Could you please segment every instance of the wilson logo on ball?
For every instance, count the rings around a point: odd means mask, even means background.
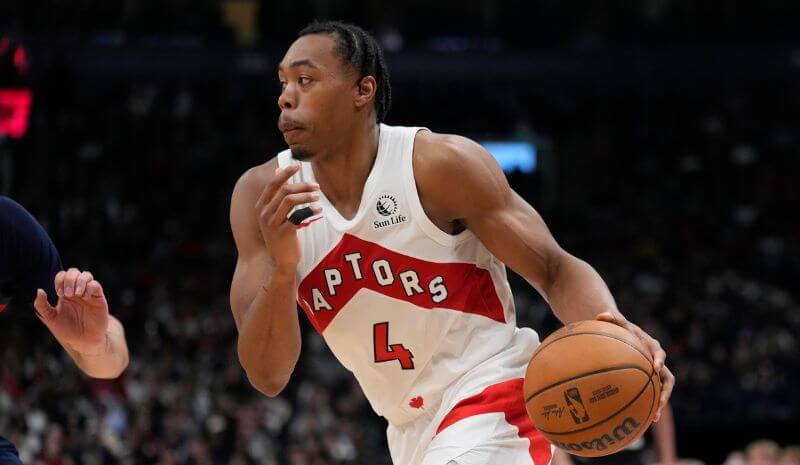
[[[575,423],[578,424],[588,422],[589,416],[581,398],[578,388],[571,388],[564,391],[564,397],[571,415]]]
[[[640,425],[637,421],[630,417],[627,417],[618,425],[614,428],[611,434],[603,434],[587,441],[566,443],[556,440],[552,440],[555,446],[567,451],[578,452],[587,450],[604,451],[614,444],[625,441],[631,434],[635,433]]]

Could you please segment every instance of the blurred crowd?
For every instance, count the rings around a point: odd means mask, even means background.
[[[0,27],[12,26],[30,38],[52,37],[69,42],[81,41],[107,46],[138,44],[185,47],[241,43],[244,35],[248,45],[268,45],[288,41],[312,18],[347,18],[358,23],[371,25],[387,49],[394,51],[405,48],[442,50],[517,48],[530,46],[596,48],[611,45],[651,45],[705,43],[748,44],[767,44],[798,39],[796,19],[800,13],[800,7],[794,2],[778,0],[715,2],[698,2],[690,0],[645,0],[638,2],[528,2],[521,0],[443,0],[433,4],[423,0],[383,3],[334,0],[295,0],[291,2],[269,2],[257,0],[133,0],[111,2],[84,0],[67,3],[54,0],[33,0],[24,2],[5,2],[0,5]]]
[[[782,448],[772,440],[761,440],[754,441],[746,446],[743,451],[735,451],[730,453],[723,465],[796,465],[800,464],[800,446],[796,445]]]
[[[15,308],[0,314],[0,432],[17,444],[26,463],[34,465],[258,465],[389,464],[384,421],[374,416],[354,379],[337,362],[303,318],[304,340],[301,362],[284,395],[266,399],[249,386],[236,358],[236,333],[227,301],[235,254],[227,219],[232,185],[245,169],[266,160],[283,147],[276,125],[275,89],[265,92],[263,82],[82,82],[64,65],[56,64],[36,86],[36,100],[29,136],[5,145],[14,160],[11,196],[31,210],[52,235],[66,265],[90,270],[105,286],[113,313],[124,323],[131,351],[131,366],[118,381],[95,381],[82,376],[27,308]],[[798,103],[782,96],[792,87],[738,87],[715,92],[682,88],[673,94],[605,96],[579,93],[554,98],[522,93],[511,99],[497,97],[495,89],[453,87],[436,98],[429,87],[396,85],[397,109],[389,116],[389,124],[426,124],[434,130],[477,137],[523,135],[538,143],[543,170],[533,175],[509,174],[513,186],[540,209],[564,248],[594,265],[607,280],[622,311],[662,341],[678,381],[672,404],[678,425],[730,425],[795,421],[800,417],[800,304],[795,284],[800,271],[800,218],[797,214],[800,135],[793,119]],[[520,325],[536,328],[543,338],[558,326],[555,319],[533,289],[512,274]],[[797,465],[797,450],[768,452],[731,455],[725,465]],[[560,181],[553,192],[542,192],[550,176]],[[452,97],[448,105],[435,104],[444,94]]]

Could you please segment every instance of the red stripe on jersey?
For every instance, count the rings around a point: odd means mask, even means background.
[[[403,300],[425,309],[449,309],[483,316],[505,324],[504,309],[497,294],[489,271],[469,263],[443,263],[424,260],[393,251],[349,234],[344,234],[341,240],[301,282],[298,289],[298,301],[317,331],[321,333],[341,310],[360,289],[368,289],[396,299]],[[323,298],[330,309],[321,306],[314,312],[315,299]],[[326,279],[325,270],[334,274],[331,284]],[[441,291],[446,288],[446,297]],[[333,289],[333,294],[329,288],[329,283]],[[345,257],[350,256],[349,262]]]
[[[489,386],[480,393],[462,400],[455,405],[442,421],[437,429],[436,434],[438,434],[449,426],[463,419],[480,414],[503,412],[508,423],[518,428],[518,436],[529,440],[529,452],[535,465],[548,465],[552,454],[549,442],[537,431],[526,411],[523,396],[523,378],[517,378]]]
[[[299,230],[304,228],[308,226],[318,220],[322,218],[321,215],[320,217],[314,218],[306,222],[300,224],[296,226],[296,229]]]
[[[2,312],[6,309],[7,305],[8,304],[0,304],[0,312]]]

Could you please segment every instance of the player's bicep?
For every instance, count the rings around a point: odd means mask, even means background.
[[[480,212],[476,212],[475,216],[466,221],[468,227],[482,242],[492,254],[524,278],[541,292],[548,287],[554,272],[553,266],[564,252],[553,237],[542,218],[532,206],[515,192],[509,191],[510,198],[506,204]]]

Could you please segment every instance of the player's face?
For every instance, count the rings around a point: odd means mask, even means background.
[[[348,132],[354,120],[355,108],[353,98],[357,89],[355,75],[334,52],[335,40],[331,35],[314,34],[300,37],[289,48],[279,66],[278,74],[282,89],[278,102],[281,112],[279,120],[279,127],[295,158],[300,159],[309,159],[326,147],[330,147],[336,144],[336,140]]]

